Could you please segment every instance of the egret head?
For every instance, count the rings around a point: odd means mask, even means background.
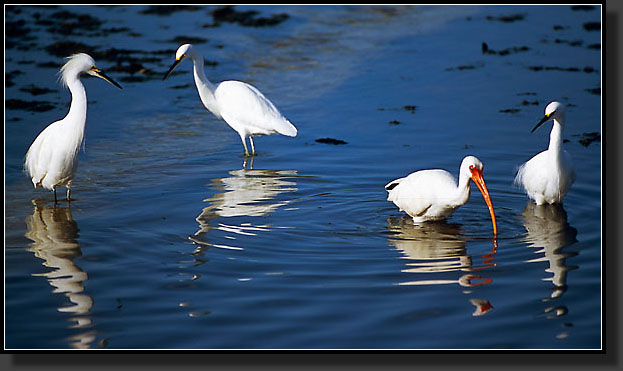
[[[67,62],[62,67],[60,71],[62,83],[67,86],[69,80],[77,77],[80,73],[84,73],[101,78],[119,88],[122,89],[122,87],[108,76],[101,70],[95,66],[95,62],[93,58],[87,54],[83,53],[78,53],[69,57]]]
[[[531,132],[533,132],[539,127],[546,122],[550,120],[556,119],[562,125],[564,121],[564,117],[566,112],[566,108],[564,104],[556,101],[553,101],[546,107],[545,111],[545,115],[534,127]]]
[[[489,209],[492,221],[493,227],[494,236],[497,236],[497,228],[494,211],[491,199],[483,177],[483,173],[484,165],[479,159],[474,156],[467,156],[463,159],[460,172],[464,174],[467,173],[477,186],[479,189]]]
[[[186,56],[186,54],[194,47],[190,44],[184,44],[180,46],[176,52],[176,60],[180,60]]]
[[[192,58],[193,57],[195,52],[193,48],[192,44],[184,44],[180,46],[176,52],[176,57],[174,62],[169,69],[163,78],[164,81],[172,72],[182,61],[184,58],[188,56]]]

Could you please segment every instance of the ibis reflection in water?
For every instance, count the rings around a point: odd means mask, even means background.
[[[406,268],[401,271],[407,273],[417,274],[416,279],[398,283],[398,285],[438,285],[457,284],[462,287],[468,288],[490,284],[492,280],[474,272],[490,267],[494,265],[493,259],[497,246],[495,241],[491,252],[482,256],[483,265],[474,265],[472,256],[467,253],[465,237],[461,234],[460,225],[439,221],[413,225],[412,219],[406,216],[388,218],[388,229],[390,233],[389,243],[402,253],[406,263]],[[475,306],[474,316],[483,315],[494,308],[487,299],[471,298],[469,302]],[[442,278],[456,272],[454,279]],[[472,293],[468,289],[467,293]]]

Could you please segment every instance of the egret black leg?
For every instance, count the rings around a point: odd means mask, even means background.
[[[245,137],[241,135],[241,139],[244,147],[245,153],[245,157],[248,157],[249,155],[248,149],[246,143]]]

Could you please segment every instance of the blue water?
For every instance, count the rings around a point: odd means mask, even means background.
[[[52,8],[17,6],[6,11],[6,22],[24,21],[26,35],[10,37],[5,52],[6,73],[14,84],[6,87],[6,99],[49,102],[55,108],[41,112],[5,108],[5,348],[10,349],[54,349],[77,348],[136,349],[601,349],[601,328],[601,143],[580,144],[586,133],[601,132],[601,95],[590,91],[601,85],[601,31],[586,31],[584,23],[601,21],[601,9],[574,10],[569,6],[240,6],[237,11],[258,10],[257,18],[286,13],[290,17],[274,26],[248,27],[231,22],[211,28],[213,6],[161,15],[142,13],[148,6],[65,6]],[[64,61],[44,49],[57,41],[81,42],[101,52],[112,48],[129,50],[147,72],[126,73],[115,67],[127,65],[123,58],[96,59],[99,68],[124,86],[121,91],[98,79],[83,78],[89,101],[87,127],[70,206],[63,200],[54,208],[52,193],[34,188],[22,170],[23,157],[38,132],[67,112],[69,93],[57,83],[56,72]],[[165,82],[161,81],[182,41],[175,37],[206,39],[194,42],[209,62],[205,74],[214,82],[233,78],[255,84],[298,129],[298,137],[268,136],[255,139],[257,155],[245,164],[239,135],[203,108],[193,84],[190,62],[183,62]],[[444,168],[456,175],[463,156],[476,154],[485,164],[484,176],[496,210],[499,235],[494,243],[488,211],[478,191],[445,222],[416,225],[386,198],[385,183],[423,168]],[[552,99],[568,104],[565,149],[573,156],[578,177],[561,207],[537,207],[512,183],[517,167],[547,146],[551,124],[529,133]],[[56,19],[60,11],[92,15],[103,22],[97,29],[58,34],[36,19]],[[53,91],[36,96],[20,89],[33,84]],[[315,142],[327,136],[345,141],[343,146]],[[508,55],[482,53],[483,41],[491,51],[509,50]],[[102,33],[102,29],[126,27],[126,31]]]

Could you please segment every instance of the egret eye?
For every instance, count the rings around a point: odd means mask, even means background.
[[[474,165],[470,165],[469,168],[470,171],[473,171],[474,169]]]

